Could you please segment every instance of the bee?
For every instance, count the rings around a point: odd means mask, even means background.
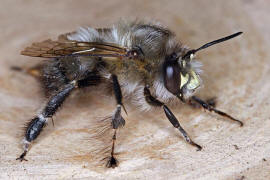
[[[17,160],[23,161],[30,148],[31,143],[37,138],[47,122],[56,112],[66,99],[75,89],[79,89],[91,86],[98,86],[101,84],[109,84],[112,88],[112,92],[116,102],[115,110],[109,118],[110,127],[113,132],[110,148],[110,153],[105,166],[114,168],[118,165],[118,161],[114,152],[117,135],[117,130],[125,125],[125,120],[122,116],[122,109],[127,113],[123,102],[125,97],[130,97],[131,101],[142,110],[149,110],[153,107],[158,107],[163,109],[167,118],[175,128],[179,130],[186,142],[200,150],[203,148],[200,145],[194,142],[188,134],[180,124],[178,120],[168,106],[174,100],[188,104],[192,102],[207,110],[218,114],[226,118],[236,122],[243,126],[242,122],[227,114],[217,109],[210,104],[194,95],[197,90],[201,87],[202,81],[200,77],[201,71],[201,63],[195,60],[195,54],[199,51],[209,47],[215,44],[223,42],[242,34],[242,32],[238,32],[228,36],[207,43],[196,49],[190,49],[177,40],[175,34],[168,29],[158,24],[148,24],[143,22],[135,21],[128,22],[120,21],[111,28],[102,28],[96,29],[89,27],[81,28],[75,32],[60,35],[57,40],[47,40],[42,42],[34,43],[21,52],[22,55],[34,57],[40,57],[50,61],[42,68],[42,77],[44,86],[49,94],[46,106],[28,122],[26,128],[23,140],[23,152]]]

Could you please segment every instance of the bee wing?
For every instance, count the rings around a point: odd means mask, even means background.
[[[128,54],[128,49],[124,47],[120,47],[119,45],[111,43],[91,42],[85,42],[71,41],[66,38],[66,35],[60,35],[58,39],[59,40],[54,41],[50,39],[46,40],[42,42],[34,43],[29,47],[25,48],[21,53],[23,55],[34,57],[54,58],[58,57],[67,56],[84,56],[107,57],[126,57]]]

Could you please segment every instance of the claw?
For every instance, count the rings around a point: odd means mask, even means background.
[[[23,157],[20,157],[15,159],[18,160],[22,162],[23,161],[29,161]]]
[[[114,159],[114,156],[110,156],[112,157],[109,157],[109,159],[106,165],[107,168],[114,168],[118,166],[118,161],[115,157]]]
[[[201,151],[202,149],[203,148],[199,145],[193,142],[192,141],[192,145],[197,147],[197,151]]]
[[[28,160],[24,158],[27,152],[25,151],[19,156],[21,157],[19,157],[15,160],[20,160],[21,162],[24,161],[28,161]]]

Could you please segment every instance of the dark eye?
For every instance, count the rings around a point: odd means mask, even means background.
[[[163,66],[164,70],[164,82],[165,86],[169,92],[170,91],[172,94],[176,95],[179,95],[180,93],[180,86],[181,82],[180,75],[180,68],[177,60],[174,55],[172,55],[166,58],[165,62]]]

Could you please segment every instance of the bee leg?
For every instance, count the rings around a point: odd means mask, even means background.
[[[234,118],[226,113],[216,109],[210,105],[199,98],[195,96],[192,96],[192,100],[193,100],[199,104],[205,109],[211,112],[214,112],[222,116],[227,118],[240,124],[241,128],[243,126],[243,122]]]
[[[216,107],[217,102],[216,101],[216,97],[211,97],[213,98],[206,99],[205,102],[210,106],[214,108]],[[189,105],[193,108],[201,108],[202,106],[196,102],[193,101],[195,100],[190,99],[187,101],[188,105]]]
[[[210,98],[206,99],[206,103],[212,107],[215,108],[217,103],[217,98],[215,97]]]
[[[116,135],[117,129],[114,129],[114,134],[112,138],[112,142],[113,140],[112,145],[111,156],[109,157],[107,162],[106,165],[107,168],[114,168],[118,166],[118,160],[115,158],[114,153],[115,143],[116,139]]]
[[[117,104],[118,105],[122,106],[126,114],[127,114],[127,112],[122,102],[122,94],[121,89],[119,84],[118,79],[116,75],[112,75],[113,87],[114,92]]]
[[[191,139],[187,133],[182,127],[177,119],[168,107],[162,102],[161,102],[151,95],[150,91],[146,86],[144,89],[144,95],[146,100],[149,104],[153,106],[157,106],[161,107],[162,106],[164,110],[166,116],[173,126],[179,130],[183,136],[186,142],[196,147],[199,152],[202,148],[201,146],[197,144]]]
[[[126,113],[126,111],[122,102],[122,94],[120,86],[116,75],[112,75],[113,88],[117,104],[116,110],[115,111],[112,117],[112,127],[114,130],[114,134],[112,138],[112,146],[111,155],[106,165],[106,167],[110,168],[114,168],[118,166],[118,161],[115,157],[114,153],[116,137],[116,133],[118,128],[123,126],[125,125],[125,121],[123,117],[121,115],[121,107],[123,107]]]
[[[40,114],[39,114],[30,121],[27,125],[24,139],[23,140],[23,146],[24,152],[15,160],[17,160],[24,161],[22,160],[28,161],[24,158],[29,150],[29,147],[32,141],[36,139],[46,124],[47,120],[53,116],[57,110],[68,96],[72,90],[76,87],[76,81],[72,81],[72,82],[66,85],[54,95],[50,98],[47,104]]]

